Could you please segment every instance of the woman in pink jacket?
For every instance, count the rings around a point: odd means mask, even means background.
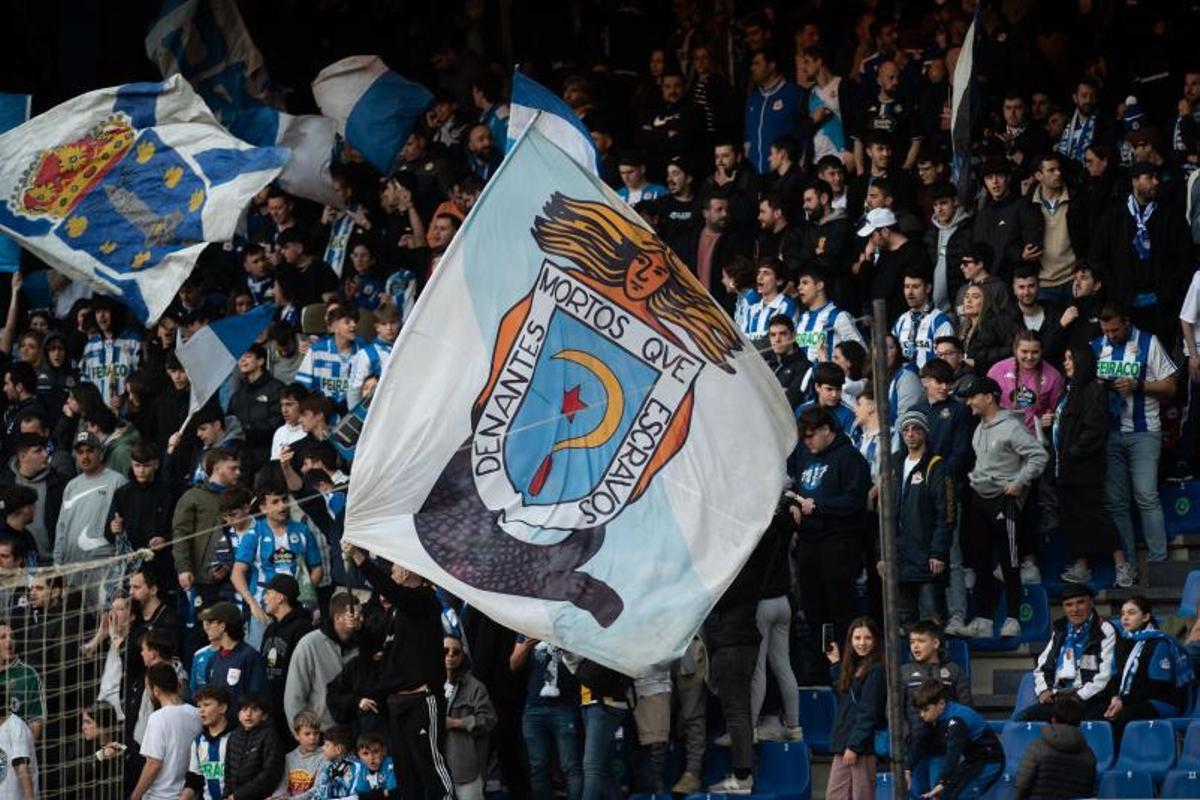
[[[1001,388],[1000,404],[1002,408],[1021,412],[1026,426],[1035,438],[1042,439],[1039,420],[1045,414],[1055,409],[1064,391],[1065,383],[1062,373],[1042,359],[1042,345],[1036,333],[1024,328],[1014,336],[1012,357],[1000,361],[991,367],[988,374]]]

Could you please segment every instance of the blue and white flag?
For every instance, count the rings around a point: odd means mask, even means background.
[[[610,189],[534,127],[518,141],[457,234],[403,330],[381,378],[358,446],[350,485],[346,540],[410,568],[505,625],[635,676],[680,655],[766,530],[784,482],[785,462],[796,442],[795,421],[782,390],[765,363],[682,261]]]
[[[245,207],[278,173],[289,155],[285,148],[254,148],[228,134],[180,75],[159,83],[139,83],[93,91],[65,102],[0,137],[0,228],[57,270],[123,302],[145,325],[154,322],[169,305],[207,243],[229,240]]]
[[[514,74],[509,114],[506,151],[511,150],[526,128],[531,124],[584,167],[596,175],[600,175],[600,160],[598,152],[587,128],[566,102],[537,82],[524,75],[518,70]]]
[[[950,118],[952,151],[951,178],[956,187],[960,202],[967,202],[970,189],[971,130],[975,104],[978,96],[978,88],[974,86],[974,54],[976,35],[979,29],[979,17],[981,2],[976,6],[973,20],[965,35],[954,70],[952,81],[951,114]]]
[[[0,133],[13,129],[26,122],[29,118],[31,106],[31,96],[22,94],[0,94]],[[6,236],[0,236],[0,272],[12,273],[18,271],[20,263],[20,247],[16,242]]]
[[[275,305],[268,303],[253,309],[245,314],[222,318],[199,329],[191,337],[177,345],[175,352],[190,379],[191,394],[188,418],[202,408],[230,376],[239,359],[270,325],[275,311]],[[187,425],[186,418],[180,430]]]
[[[335,127],[333,121],[319,115],[294,116],[281,111],[261,55],[250,37],[234,0],[165,0],[160,16],[145,39],[148,57],[159,66],[164,77],[179,73],[189,81],[222,125],[240,140],[259,146],[283,146],[291,149],[291,157],[279,176],[279,185],[289,193],[328,205],[341,206],[340,198],[334,191],[329,169],[335,154]]]
[[[372,165],[385,175],[391,172],[394,161],[410,135],[419,117],[432,102],[433,96],[426,88],[391,71],[378,56],[351,56],[322,69],[312,84],[313,95],[323,115],[334,120],[339,134]]]

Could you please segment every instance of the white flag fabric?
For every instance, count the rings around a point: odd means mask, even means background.
[[[593,174],[600,175],[599,154],[587,128],[566,102],[518,70],[514,72],[512,94],[508,124],[507,149],[511,149],[526,127],[531,124]]]
[[[57,270],[125,303],[143,323],[152,324],[167,307],[207,243],[227,241],[233,234],[242,211],[258,191],[276,177],[289,156],[285,147],[256,148],[232,136],[221,126],[187,82],[177,75],[159,83],[138,83],[93,91],[61,104],[0,136],[0,215],[0,228]]]
[[[458,233],[404,327],[378,387],[357,450],[350,484],[345,539],[424,575],[502,624],[635,676],[679,656],[766,530],[785,480],[784,465],[796,442],[794,416],[777,381],[754,349],[685,266],[610,189],[534,127],[519,140]]]

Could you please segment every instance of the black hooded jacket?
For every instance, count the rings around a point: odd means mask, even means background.
[[[822,539],[834,536],[860,537],[865,519],[868,489],[871,483],[869,464],[844,434],[838,434],[829,446],[817,453],[812,453],[802,444],[793,455],[795,484],[794,491],[802,497],[810,498],[815,502],[814,512],[803,517],[798,533],[799,539]]]

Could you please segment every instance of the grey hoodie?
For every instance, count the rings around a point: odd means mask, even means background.
[[[289,665],[284,694],[284,706],[287,721],[294,720],[296,714],[303,710],[312,710],[320,716],[322,731],[337,724],[328,710],[325,698],[328,684],[340,674],[345,664],[358,653],[356,646],[343,646],[332,629],[332,624],[327,624],[320,629],[312,631],[300,639],[292,655]]]
[[[104,535],[105,525],[110,504],[115,491],[128,482],[125,477],[105,467],[92,476],[81,473],[66,484],[53,549],[54,564],[61,565],[103,558],[113,555],[113,546]]]
[[[1043,472],[1048,462],[1048,455],[1041,443],[1032,436],[1024,425],[1022,416],[1015,412],[1001,409],[990,422],[980,421],[971,439],[977,461],[968,476],[972,490],[981,497],[992,498],[1001,495],[1008,484],[1016,484],[1027,489]]]

